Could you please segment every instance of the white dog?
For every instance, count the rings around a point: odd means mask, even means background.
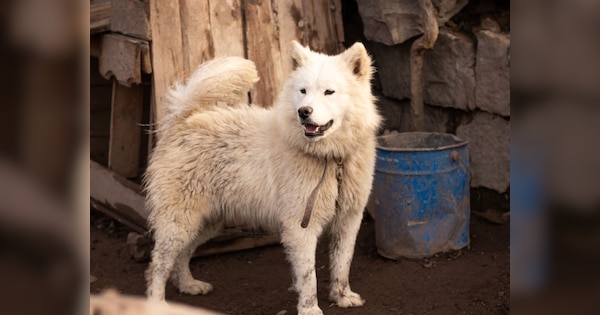
[[[230,107],[214,106],[215,101],[231,102],[241,99],[258,79],[254,63],[238,57],[219,58],[201,65],[185,84],[178,84],[168,93],[170,112],[161,123],[160,137],[150,161],[145,179],[150,224],[155,240],[151,263],[147,273],[149,299],[164,300],[166,280],[170,277],[182,293],[205,294],[213,290],[211,285],[193,278],[189,268],[189,260],[196,247],[215,236],[225,224],[240,224],[279,232],[293,270],[294,287],[299,295],[298,314],[323,314],[318,305],[315,255],[318,237],[326,230],[330,233],[331,284],[329,298],[341,307],[359,307],[366,302],[349,286],[349,272],[356,238],[372,184],[375,161],[376,134],[380,121],[371,92],[370,81],[373,70],[370,59],[363,45],[358,43],[339,55],[329,56],[314,52],[293,41],[292,52],[295,69],[286,82],[275,105],[270,109],[244,105]]]

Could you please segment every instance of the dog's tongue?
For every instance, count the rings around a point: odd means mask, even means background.
[[[305,126],[304,124],[305,130],[305,132],[311,133],[315,133],[319,132],[320,127],[316,125],[306,124]]]

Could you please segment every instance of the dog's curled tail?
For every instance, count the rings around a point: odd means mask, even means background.
[[[168,112],[164,119],[163,124],[178,114],[192,109],[213,106],[216,102],[235,103],[239,102],[251,88],[254,83],[259,79],[255,65],[252,61],[239,57],[220,57],[204,63],[198,67],[185,83],[178,82],[165,94]]]

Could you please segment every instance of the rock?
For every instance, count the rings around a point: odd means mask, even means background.
[[[510,62],[509,58],[510,48],[510,40],[509,35],[486,30],[482,30],[476,33],[477,39],[477,50],[475,72],[476,83],[475,90],[475,102],[477,107],[485,111],[505,116],[510,116]]]
[[[441,28],[437,41],[433,49],[425,53],[424,66],[424,102],[428,104],[465,110],[471,110],[475,108],[475,55],[473,42],[465,35],[452,32],[445,28]],[[389,46],[378,44],[371,45],[384,95],[401,100],[410,97],[410,42],[399,45]]]
[[[392,130],[405,131],[410,125],[411,121],[409,120],[410,110],[410,101],[406,100],[400,101],[383,96],[379,96],[377,100],[378,111],[384,119],[383,124],[384,128]]]
[[[475,58],[474,45],[471,39],[464,35],[442,28],[439,34],[438,39],[433,49],[427,52],[424,61],[424,76],[425,82],[424,101],[429,104],[466,110],[474,109],[475,105]]]
[[[127,237],[127,241],[126,241],[130,255],[135,261],[140,262],[144,261],[149,259],[152,248],[152,242],[149,238],[144,235],[139,234],[135,232],[130,232]]]
[[[384,0],[357,0],[359,10],[364,26],[364,35],[369,40],[390,45],[398,44],[403,42],[410,38],[423,33],[420,23],[422,20],[422,11],[417,1],[411,0],[388,1]]]
[[[385,97],[378,97],[378,109],[384,120],[384,128],[395,130],[402,132],[408,132],[412,131],[413,121],[412,113],[409,100],[407,99],[400,101]],[[429,132],[448,132],[447,127],[450,117],[450,113],[446,110],[438,107],[425,105],[424,109],[425,123],[425,130]]]
[[[470,167],[472,175],[471,187],[484,187],[492,189],[501,193],[506,192],[510,184],[510,126],[509,122],[500,116],[482,112],[477,112],[470,123],[457,127],[457,136],[469,141],[468,147],[470,155]]]
[[[397,0],[393,1],[381,0],[357,0],[359,10],[364,26],[364,34],[367,39],[388,45],[393,45],[402,43],[408,39],[423,33],[422,21],[424,12],[418,1],[412,0]],[[468,0],[433,0],[432,3],[436,11],[436,17],[438,25],[442,25],[463,8],[467,4]]]
[[[438,22],[438,25],[443,25],[448,21],[464,7],[470,0],[433,0],[432,3],[434,7],[435,7],[437,11],[436,18]]]
[[[481,30],[485,30],[499,33],[501,30],[500,26],[497,21],[493,19],[490,17],[483,17],[481,19],[479,27],[478,26],[477,31]]]
[[[390,46],[378,43],[370,44],[375,66],[377,70],[376,75],[379,79],[378,81],[381,85],[382,93],[386,96],[399,100],[410,99],[410,43],[406,43],[398,45]],[[428,64],[425,59],[424,64]]]

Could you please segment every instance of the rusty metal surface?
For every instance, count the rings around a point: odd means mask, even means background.
[[[382,256],[393,259],[402,257],[413,258],[429,257],[437,253],[463,248],[469,244],[470,201],[469,196],[469,158],[467,142],[450,134],[428,133],[400,133],[381,137],[377,151],[377,162],[373,193],[376,215],[376,238],[378,251]]]

